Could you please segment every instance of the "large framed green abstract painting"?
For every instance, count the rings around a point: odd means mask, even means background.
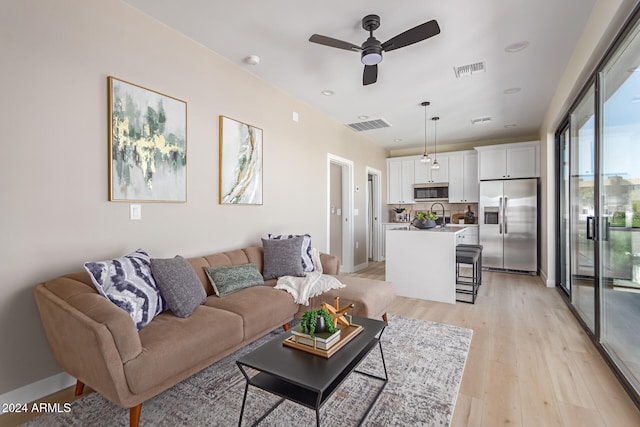
[[[187,192],[187,109],[186,102],[109,76],[108,80],[109,94],[109,201],[186,202]]]
[[[263,130],[224,116],[220,116],[220,187],[219,192],[221,204],[238,204],[263,205],[263,175],[262,171],[263,159]]]

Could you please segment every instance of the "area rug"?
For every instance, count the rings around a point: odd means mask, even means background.
[[[472,337],[472,330],[449,325],[389,315],[389,324],[382,336],[382,343],[389,381],[362,425],[367,426],[446,426],[450,424]],[[246,381],[234,362],[242,355],[272,339],[278,333],[273,333],[258,340],[144,403],[142,407],[141,426],[237,426]],[[382,385],[381,381],[353,373],[339,388],[320,410],[321,426],[357,426],[369,404]],[[71,403],[71,410],[67,413],[46,414],[29,422],[25,426],[129,426],[129,411],[113,404],[96,393],[91,393]],[[260,422],[259,426],[300,426],[315,425],[315,411],[286,401]],[[250,386],[243,422],[244,426],[251,425],[270,409],[279,398]],[[361,363],[359,370],[383,376],[380,352],[375,348]]]

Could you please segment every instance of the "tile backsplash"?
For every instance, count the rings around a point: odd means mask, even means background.
[[[414,218],[416,212],[420,211],[429,210],[433,204],[439,202],[426,202],[424,203],[394,205],[387,205],[388,209],[388,222],[408,222]],[[450,217],[455,214],[462,214],[466,212],[468,205],[477,219],[478,213],[478,203],[456,203],[440,202],[444,207],[446,216]],[[399,207],[405,208],[404,214],[408,214],[410,219],[400,221],[396,220],[396,212],[392,209]],[[441,209],[440,204],[434,207],[435,212],[439,217],[441,214]]]

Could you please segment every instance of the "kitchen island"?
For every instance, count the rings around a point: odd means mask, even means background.
[[[435,228],[424,230],[413,227],[403,230],[394,229],[386,231],[386,280],[395,284],[398,295],[409,297],[455,304],[456,298],[456,247],[458,234],[464,232],[465,228],[451,226],[443,228]]]

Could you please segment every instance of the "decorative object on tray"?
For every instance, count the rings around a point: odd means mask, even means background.
[[[436,225],[435,219],[438,217],[432,212],[430,211],[421,211],[416,213],[416,215],[412,225],[418,228],[425,229],[434,228]]]
[[[345,326],[341,324],[338,328],[339,334],[339,339],[335,340],[335,342],[331,342],[327,349],[321,348],[328,345],[318,340],[318,337],[313,338],[315,346],[302,343],[300,338],[305,338],[292,333],[293,334],[283,341],[283,345],[307,352],[319,356],[326,358],[329,358],[365,329],[360,325],[352,324]]]
[[[330,313],[332,320],[333,326],[337,327],[339,323],[345,326],[351,325],[351,317],[346,314],[347,311],[355,307],[353,303],[341,309],[339,307],[339,297],[335,297],[334,305],[332,306],[324,301],[321,305],[323,309]],[[347,316],[349,317],[347,320]]]
[[[187,194],[187,108],[186,102],[140,86],[108,76],[109,95],[109,201],[141,201],[186,202]]]
[[[337,329],[328,311],[324,309],[320,309],[318,310],[310,310],[305,312],[302,316],[300,326],[303,333],[307,334],[312,338],[314,338],[316,332],[320,333],[327,332],[332,334],[336,332]]]
[[[335,297],[334,305],[323,302],[322,309],[308,311],[303,314],[300,325],[292,328],[292,336],[283,341],[283,345],[305,351],[322,357],[329,358],[342,347],[363,331],[363,326],[352,324],[352,317],[345,312],[355,307],[353,303],[341,309],[339,307],[339,297]],[[320,323],[324,323],[326,331],[321,331]]]
[[[315,335],[312,336],[304,332],[301,325],[297,325],[291,329],[292,337],[296,343],[306,345],[315,348],[326,350],[330,348],[340,340],[341,332],[338,328],[333,328],[336,330],[332,333],[327,331],[321,332],[316,331]]]

